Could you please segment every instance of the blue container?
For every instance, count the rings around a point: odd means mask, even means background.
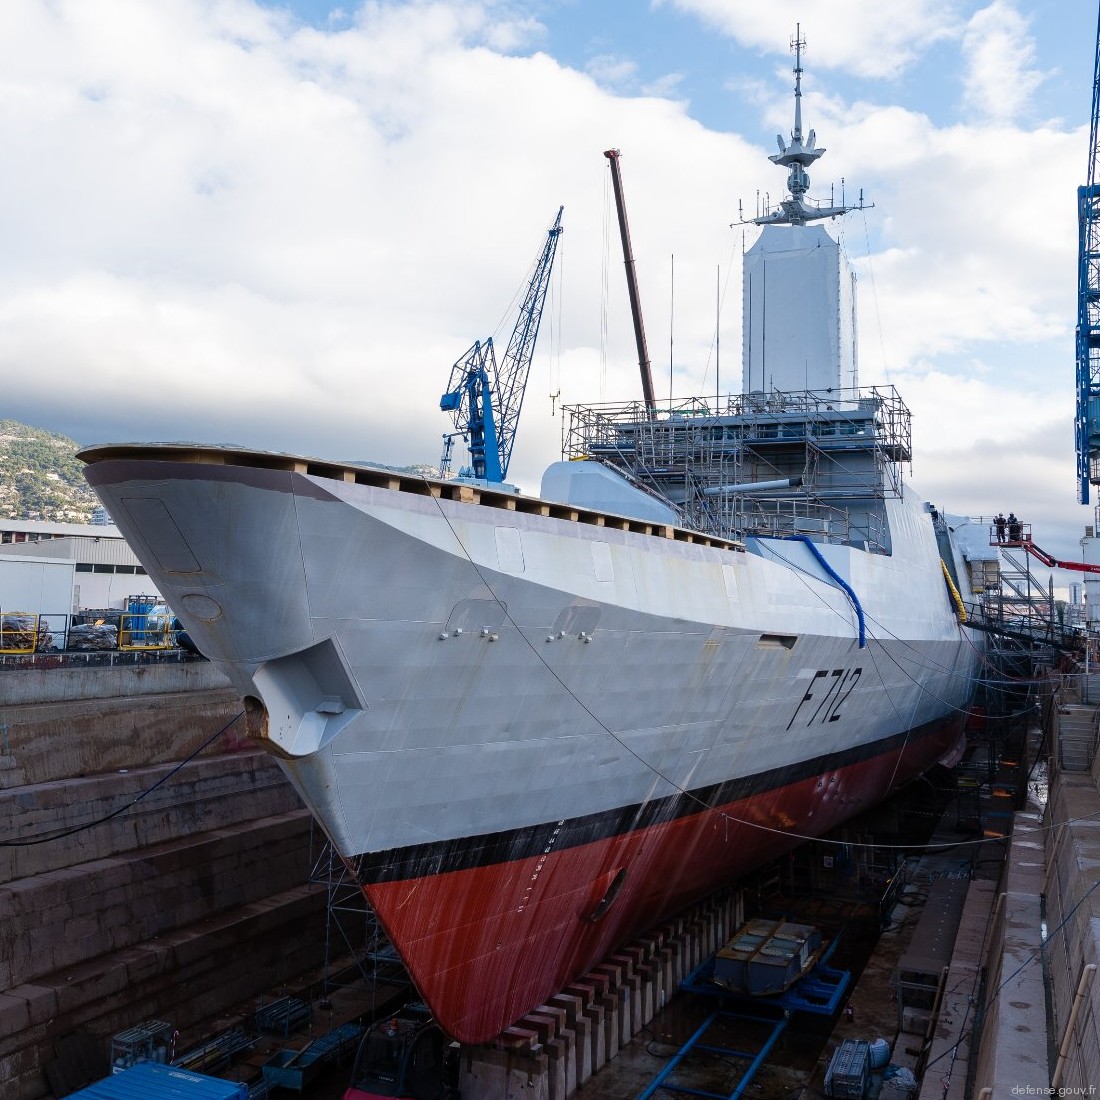
[[[248,1090],[243,1083],[232,1082],[157,1063],[146,1062],[138,1064],[71,1094],[66,1100],[247,1100]]]

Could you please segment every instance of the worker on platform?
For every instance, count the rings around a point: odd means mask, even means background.
[[[996,532],[997,542],[1002,544],[1005,540],[1007,520],[1002,513],[998,513],[994,520],[994,524]]]
[[[1008,536],[1010,542],[1019,542],[1022,528],[1021,522],[1016,517],[1012,511],[1007,518]]]

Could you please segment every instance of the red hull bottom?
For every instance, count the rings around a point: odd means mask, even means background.
[[[524,858],[396,881],[364,884],[364,891],[441,1028],[456,1040],[476,1045],[490,1040],[628,940],[800,842],[804,836],[819,836],[870,806],[941,758],[959,739],[959,726],[954,723],[927,732],[902,748],[674,820],[555,851],[552,839],[543,852]]]

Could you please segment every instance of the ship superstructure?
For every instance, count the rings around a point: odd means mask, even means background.
[[[800,390],[763,387],[716,404],[692,401],[570,408],[562,461],[548,468],[539,497],[495,486],[278,454],[180,444],[105,446],[83,451],[88,477],[199,648],[225,671],[247,701],[251,734],[274,753],[359,882],[441,1027],[465,1043],[487,1041],[627,939],[766,860],[843,822],[957,749],[979,654],[960,628],[946,572],[966,580],[961,558],[901,476],[909,457],[909,413],[892,389],[843,386],[846,359],[826,363],[826,384]],[[792,140],[777,159],[796,178],[821,151],[801,139],[800,105]],[[791,312],[787,323],[806,323],[824,310]],[[805,230],[769,219],[764,233]]]
[[[571,460],[594,459],[620,471],[633,483],[643,485],[671,506],[689,527],[723,537],[812,535],[827,543],[847,543],[885,554],[892,548],[884,501],[902,498],[905,466],[911,458],[910,412],[892,386],[851,390],[838,388],[813,391],[754,393],[726,397],[718,411],[706,399],[682,399],[656,418],[649,417],[640,403],[566,406],[564,452]]]

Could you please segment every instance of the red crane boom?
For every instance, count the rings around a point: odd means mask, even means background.
[[[1032,541],[1029,524],[1019,524],[1020,532],[1014,536],[1005,537],[996,533],[995,528],[990,528],[990,544],[1003,548],[1018,548],[1024,550],[1048,567],[1087,573],[1100,573],[1100,565],[1074,561],[1061,560],[1046,552]]]

